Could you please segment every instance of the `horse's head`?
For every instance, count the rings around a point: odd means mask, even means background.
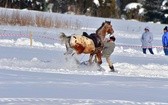
[[[104,28],[106,32],[106,33],[111,34],[115,33],[114,32],[114,30],[113,29],[110,21],[105,21],[104,24]]]
[[[115,33],[114,32],[114,30],[113,29],[110,21],[106,21],[102,23],[101,27],[100,27],[96,30],[96,34],[99,36],[101,36],[105,37],[106,33],[111,34]]]

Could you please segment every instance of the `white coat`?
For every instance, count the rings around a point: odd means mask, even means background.
[[[152,46],[153,38],[153,34],[151,32],[147,31],[148,32],[144,32],[142,35],[141,40],[142,44],[142,48],[151,48]]]

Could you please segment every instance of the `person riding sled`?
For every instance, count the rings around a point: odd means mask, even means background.
[[[115,70],[112,62],[110,58],[110,56],[114,51],[115,46],[115,42],[116,38],[113,36],[111,36],[109,40],[105,41],[104,44],[102,52],[102,57],[106,58],[106,60],[109,66],[111,72],[114,72]]]

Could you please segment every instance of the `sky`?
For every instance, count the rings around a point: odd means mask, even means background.
[[[62,19],[68,20],[72,22],[78,20],[80,25],[77,29],[67,28],[47,28],[27,26],[22,26],[0,25],[0,99],[0,105],[35,105],[37,104],[42,105],[168,105],[168,66],[168,57],[164,55],[161,42],[161,37],[163,33],[163,29],[166,25],[162,24],[144,23],[133,20],[125,20],[105,18],[87,17],[89,16],[50,13],[51,16],[56,16]],[[114,29],[114,34],[116,37],[116,47],[113,54],[110,57],[117,72],[109,72],[109,68],[104,58],[101,66],[105,69],[99,72],[96,65],[88,66],[80,65],[76,64],[75,59],[77,59],[81,62],[88,60],[89,55],[83,54],[71,56],[64,56],[65,49],[65,45],[60,42],[59,37],[60,33],[63,32],[68,35],[77,34],[82,34],[82,32],[93,33],[98,29],[105,20],[110,20]],[[140,38],[146,26],[149,27],[154,36],[153,49],[155,55],[150,55],[148,51],[146,55],[142,53]],[[33,36],[33,41],[32,46],[30,46],[30,32]],[[39,12],[34,12],[31,14],[38,13]]]

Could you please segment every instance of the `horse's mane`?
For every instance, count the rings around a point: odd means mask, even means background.
[[[98,31],[103,27],[105,23],[103,22],[101,26],[96,30],[96,34],[98,34]]]
[[[111,23],[111,21],[105,21],[105,24],[106,22],[109,26]]]

